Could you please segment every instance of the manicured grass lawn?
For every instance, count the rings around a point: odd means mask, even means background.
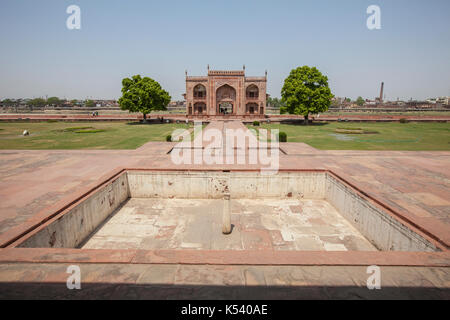
[[[0,149],[135,149],[149,141],[166,141],[166,136],[176,129],[188,129],[185,124],[130,124],[122,122],[20,122],[0,123]],[[287,133],[288,142],[304,142],[318,149],[331,150],[450,150],[450,123],[444,123],[356,123],[346,122],[334,123],[305,125],[289,125],[263,124],[261,128],[269,129],[274,128]],[[23,130],[28,130],[31,135],[26,137],[22,136]],[[362,132],[372,133],[343,133],[341,132]],[[259,128],[249,125],[248,128]]]
[[[261,125],[261,128],[270,129],[274,128],[287,133],[288,142],[304,142],[318,149],[327,150],[417,150],[450,150],[450,123],[416,123],[412,122],[404,124],[398,123],[366,123],[334,122],[332,123],[308,125],[287,125],[267,124]],[[352,128],[370,132],[377,132],[379,133],[359,134],[336,133],[338,128],[344,128],[337,131],[352,131]],[[249,128],[257,128],[249,125]]]
[[[400,115],[409,116],[450,116],[450,111],[420,111],[398,112],[394,112],[396,111],[388,112],[361,112],[355,111],[339,112],[335,112],[329,111],[321,114],[324,114],[322,115],[338,116],[345,117],[345,115],[367,115],[390,116],[396,116]]]
[[[173,133],[171,132],[176,129],[187,129],[186,124],[145,124],[118,122],[18,122],[12,123],[0,123],[0,149],[135,149],[149,141],[166,141],[166,136]],[[24,130],[30,131],[30,136],[22,136]]]

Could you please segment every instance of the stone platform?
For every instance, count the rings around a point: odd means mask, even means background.
[[[238,265],[232,258],[204,255],[202,264],[177,263],[177,258],[170,263],[146,264],[134,250],[125,250],[116,260],[123,259],[123,263],[107,263],[108,250],[85,256],[75,251],[70,255],[49,249],[0,249],[0,297],[63,298],[89,297],[118,298],[281,298],[419,298],[417,297],[450,299],[450,258],[448,250],[450,243],[450,152],[342,151],[321,151],[301,143],[281,143],[280,168],[285,170],[312,169],[329,169],[374,198],[381,199],[388,206],[401,214],[425,233],[434,235],[448,249],[434,257],[420,252],[407,258],[415,263],[405,265],[402,253],[378,253],[377,260],[382,267],[382,290],[371,291],[366,288],[366,263],[371,259],[356,261],[351,265],[341,265],[340,252],[313,252],[313,256],[320,254],[329,261],[324,265],[311,265],[306,255],[300,255],[295,266],[258,265],[257,254],[252,265]],[[0,243],[4,243],[27,230],[31,224],[42,221],[53,206],[88,189],[107,173],[118,167],[164,169],[217,169],[224,170],[259,169],[261,165],[172,165],[169,153],[175,143],[150,142],[133,151],[117,150],[106,151],[86,150],[54,151],[26,151],[12,150],[0,151]],[[83,289],[77,292],[67,290],[65,283],[67,278],[66,267],[75,262],[81,266]],[[244,128],[240,122],[212,122],[208,128]],[[260,248],[261,261],[272,261],[268,257],[274,250],[270,248]],[[259,286],[264,286],[271,290],[258,290]],[[220,264],[230,258],[230,264]]]

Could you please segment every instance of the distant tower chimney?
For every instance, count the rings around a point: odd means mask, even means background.
[[[380,96],[379,98],[380,102],[383,102],[384,84],[384,82],[382,82],[381,85]]]

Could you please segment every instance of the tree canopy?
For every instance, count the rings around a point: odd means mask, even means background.
[[[356,104],[359,106],[363,106],[365,104],[365,100],[360,96],[356,99]]]
[[[34,99],[33,99],[29,101],[29,105],[35,107],[44,107],[46,104],[46,100],[42,98],[36,98]]]
[[[165,110],[170,101],[171,98],[168,92],[164,90],[158,82],[148,77],[143,78],[139,75],[136,75],[131,78],[126,78],[122,80],[122,97],[117,100],[122,110],[128,110],[131,112],[142,112],[145,120],[147,114],[152,113],[150,111]]]
[[[2,100],[2,104],[6,105],[8,106],[17,104],[17,102],[7,98],[7,99]]]
[[[272,107],[280,109],[282,107],[284,107],[284,105],[280,99],[276,97],[272,98],[273,97],[269,97],[267,100],[267,105],[272,106]]]
[[[52,105],[58,105],[62,104],[63,101],[61,100],[57,97],[49,97],[47,100],[47,104]]]
[[[303,66],[292,70],[289,75],[285,80],[281,93],[282,97],[282,102],[286,104],[287,111],[291,114],[303,115],[308,123],[309,114],[314,114],[327,111],[331,103],[333,96],[328,85],[328,78],[321,73],[317,68],[313,67]]]
[[[92,100],[89,99],[85,101],[85,106],[89,108],[95,107],[95,102]]]

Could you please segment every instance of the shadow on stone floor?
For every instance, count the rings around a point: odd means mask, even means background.
[[[63,300],[70,299],[137,299],[160,300],[260,300],[304,300],[333,299],[356,300],[403,299],[450,300],[450,288],[404,287],[384,287],[380,290],[369,290],[365,287],[343,286],[339,287],[327,286],[249,286],[189,285],[147,284],[123,283],[119,284],[103,283],[94,283],[84,284],[80,290],[68,290],[65,283],[42,283],[13,282],[0,284],[0,299],[30,299],[34,300],[59,299]]]

